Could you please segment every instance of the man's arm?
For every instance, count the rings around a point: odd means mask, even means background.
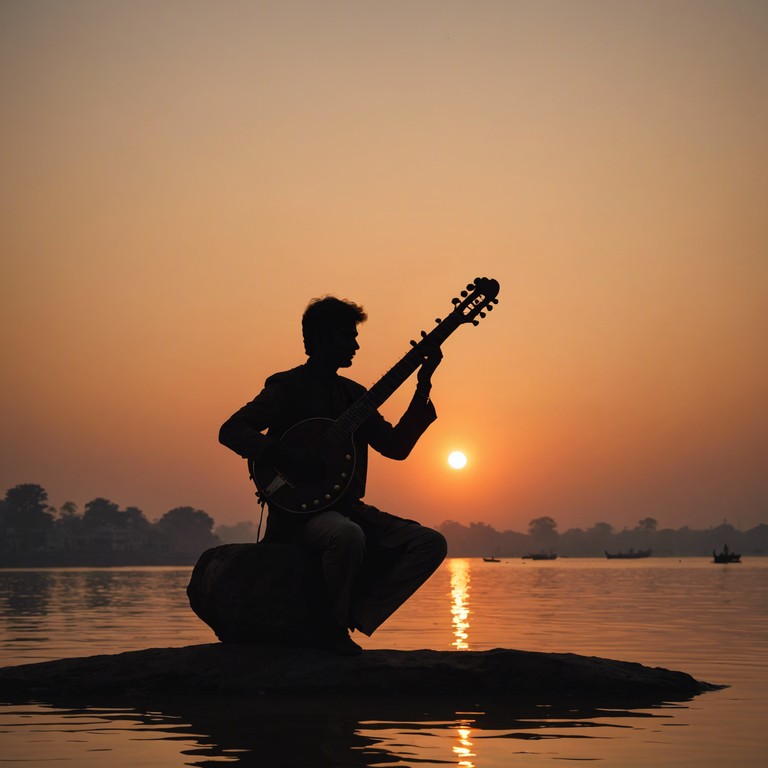
[[[271,426],[282,410],[282,396],[281,387],[276,383],[268,383],[264,389],[251,401],[234,413],[221,427],[219,433],[219,442],[244,458],[260,459],[277,442],[273,439],[262,433]]]
[[[432,376],[442,360],[442,353],[439,346],[430,346],[425,348],[423,361],[417,375],[417,387],[411,402],[397,425],[393,426],[377,413],[366,423],[368,433],[367,438],[370,446],[386,457],[398,460],[407,458],[420,437],[437,417],[436,411],[431,400]]]
[[[220,429],[218,441],[244,458],[279,466],[285,471],[289,471],[294,478],[315,481],[322,469],[322,457],[312,449],[299,446],[284,445],[278,438],[264,434],[265,430],[279,426],[280,431],[284,428],[285,413],[290,390],[283,378],[276,375],[268,380],[264,388],[258,395],[229,418]]]

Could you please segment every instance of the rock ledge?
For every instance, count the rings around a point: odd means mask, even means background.
[[[117,693],[121,694],[224,693],[294,694],[298,693],[389,694],[485,693],[510,697],[535,695],[625,697],[681,700],[721,687],[698,681],[686,673],[597,657],[500,649],[482,651],[370,650],[355,658],[340,657],[321,650],[268,646],[221,644],[217,643],[176,648],[159,648],[118,654],[66,659],[0,669],[0,695],[15,697],[48,693],[73,694]]]

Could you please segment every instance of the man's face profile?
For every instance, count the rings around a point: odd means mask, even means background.
[[[356,324],[352,324],[334,329],[323,335],[318,339],[317,350],[317,357],[340,368],[351,367],[355,352],[360,348],[357,340],[358,334]]]

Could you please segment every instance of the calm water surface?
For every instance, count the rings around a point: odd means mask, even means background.
[[[466,768],[551,765],[555,761],[587,761],[619,766],[765,766],[768,761],[768,559],[752,558],[739,565],[718,566],[704,559],[623,561],[568,559],[546,562],[505,560],[497,564],[457,558],[448,560],[421,591],[363,645],[367,648],[478,650],[501,647],[602,656],[686,671],[698,679],[730,686],[683,702],[669,702],[641,708],[595,708],[582,701],[518,701],[511,690],[507,700],[397,698],[372,702],[339,698],[196,697],[132,700],[34,701],[0,706],[0,766],[54,763],[75,766],[210,766],[229,762],[240,766],[287,767],[459,766]],[[213,642],[213,633],[190,612],[185,594],[190,568],[0,570],[0,666],[59,658]]]

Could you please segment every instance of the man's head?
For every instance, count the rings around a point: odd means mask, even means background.
[[[320,358],[337,367],[350,367],[355,353],[359,346],[356,340],[357,334],[357,325],[368,318],[362,307],[352,302],[328,296],[310,301],[302,317],[302,329],[306,355],[316,359]]]

